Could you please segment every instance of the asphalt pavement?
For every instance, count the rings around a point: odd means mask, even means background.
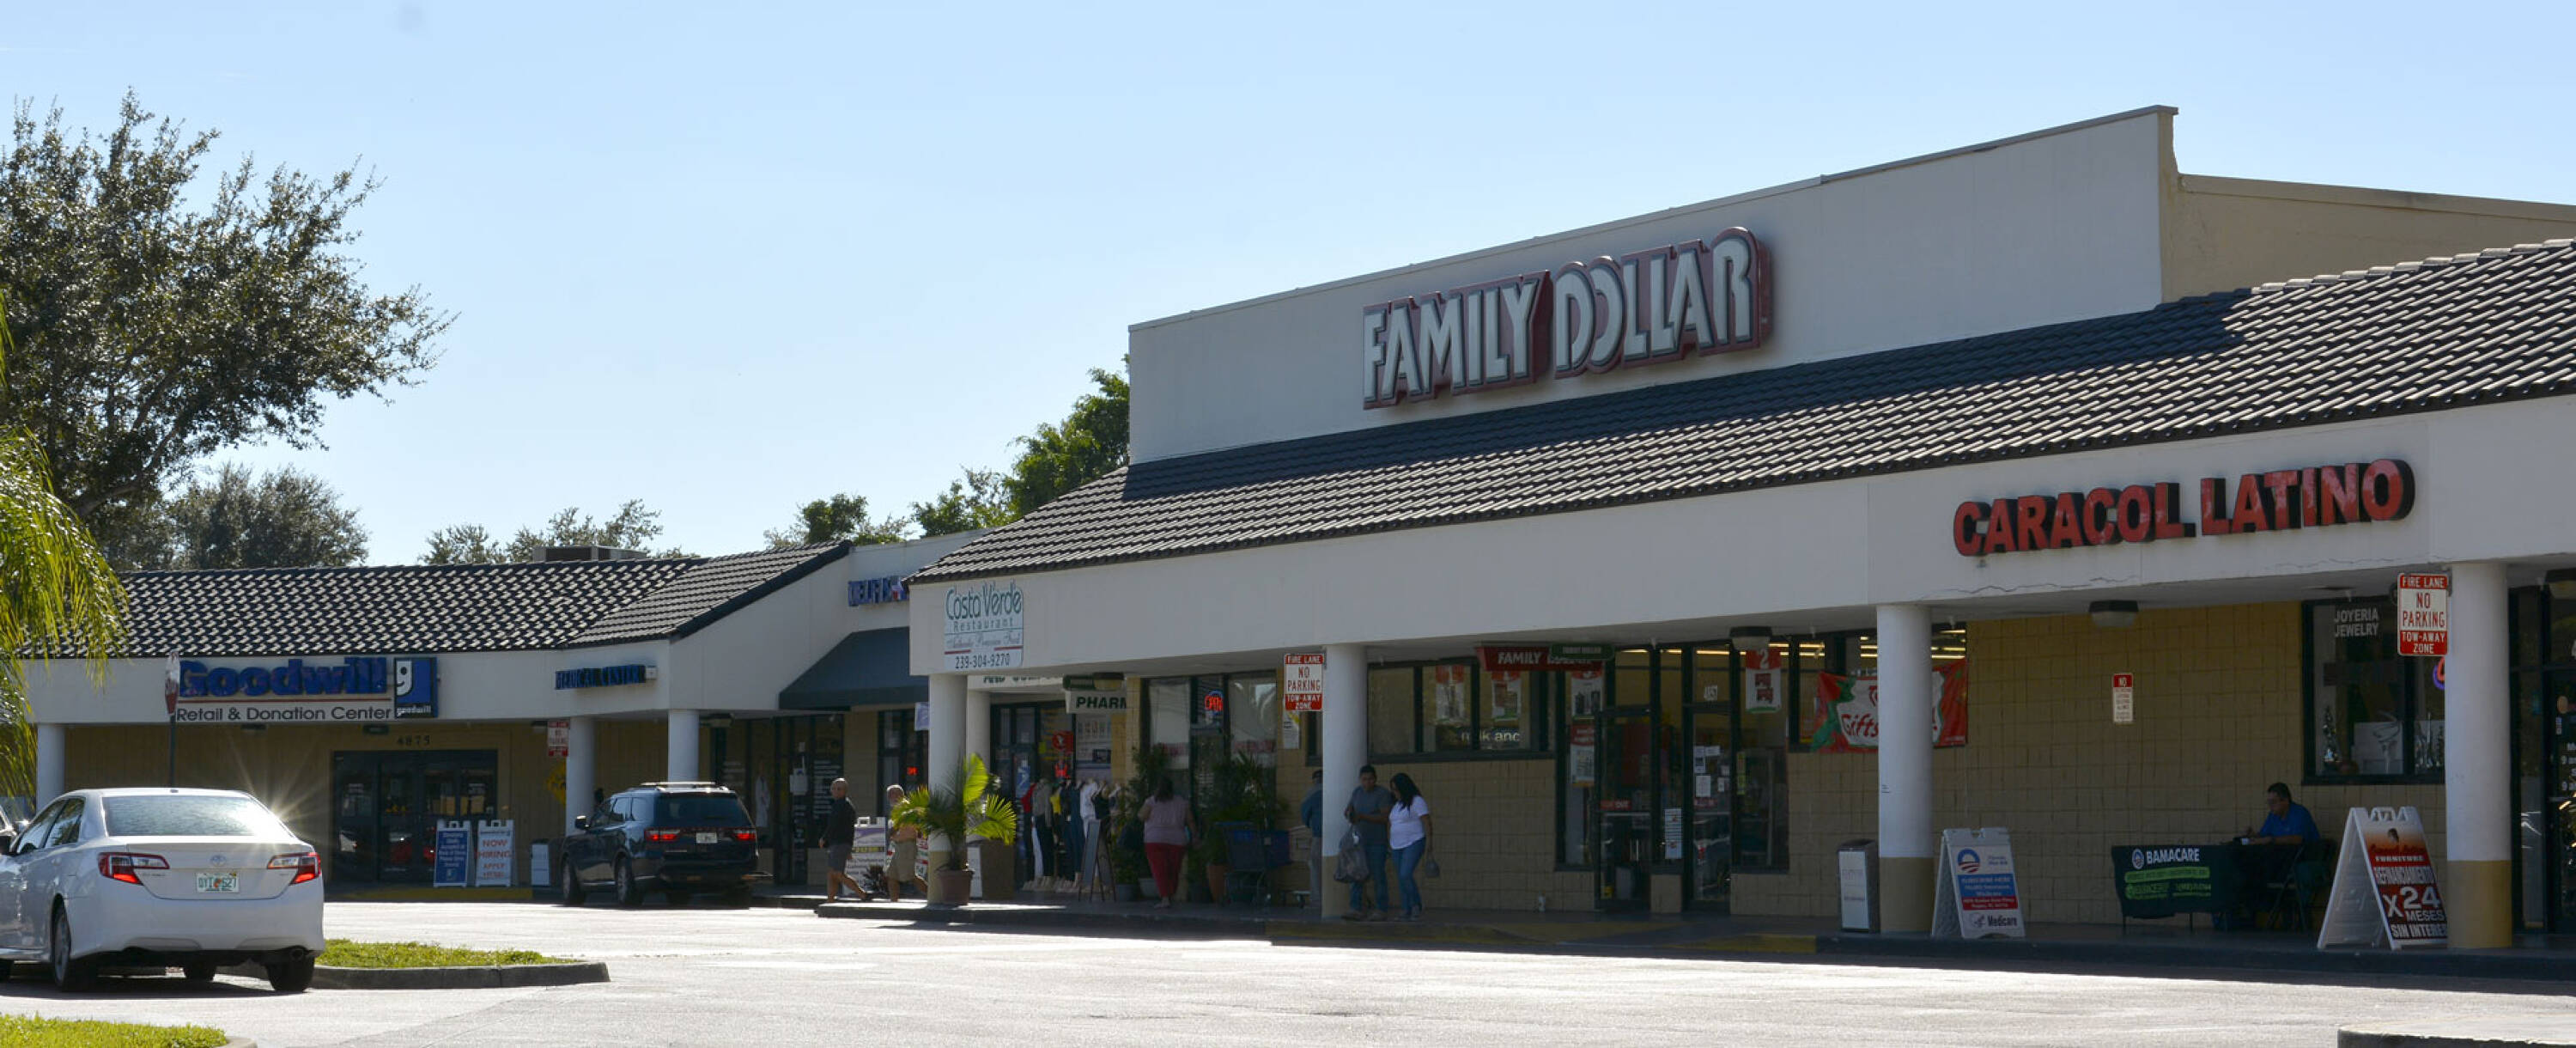
[[[2576,1002],[2529,986],[2445,981],[2438,989],[2212,973],[2206,978],[2052,974],[1883,965],[1274,945],[1250,940],[1105,937],[912,926],[908,921],[824,920],[798,909],[561,907],[524,903],[331,903],[326,922],[333,937],[525,948],[608,963],[614,981],[592,986],[472,991],[325,991],[275,996],[257,981],[227,978],[197,991],[174,978],[110,980],[102,993],[68,997],[24,979],[0,985],[0,1012],[213,1025],[265,1045],[691,1045],[1055,1043],[1133,1045],[1501,1044],[1778,1045],[2336,1044],[2337,1028],[2471,1018],[2565,1022]]]

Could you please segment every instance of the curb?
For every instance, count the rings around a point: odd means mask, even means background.
[[[396,989],[483,989],[573,985],[611,981],[605,962],[592,961],[558,964],[408,968],[381,969],[316,966],[313,984],[314,989],[387,990]]]
[[[1476,948],[1595,955],[1687,957],[1736,956],[1784,959],[1807,957],[1845,961],[1927,961],[2012,970],[2061,970],[2078,967],[2199,971],[2213,969],[2361,976],[2576,983],[2576,957],[2503,951],[2313,951],[2151,942],[1932,939],[1918,935],[1737,933],[1655,942],[1606,941],[1653,925],[1572,922],[1499,924],[1438,923],[1400,924],[1276,920],[1259,916],[1189,915],[976,907],[891,910],[866,904],[834,903],[814,907],[818,917],[883,921],[925,927],[982,926],[1147,937],[1206,939],[1264,939],[1276,945]]]
[[[2338,1031],[2338,1048],[2516,1048],[2576,1045],[2576,1020],[2472,1019],[2402,1023],[2388,1026],[2344,1028]]]

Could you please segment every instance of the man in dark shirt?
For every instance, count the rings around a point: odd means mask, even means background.
[[[1385,867],[1389,854],[1390,814],[1394,800],[1393,792],[1377,784],[1375,766],[1365,765],[1360,769],[1359,783],[1346,807],[1346,818],[1359,830],[1363,857],[1369,872],[1368,880],[1351,882],[1349,911],[1344,915],[1347,920],[1388,920],[1389,890]],[[1365,889],[1374,883],[1376,896],[1374,912],[1369,907]]]
[[[849,876],[846,869],[854,841],[857,811],[847,798],[848,789],[846,780],[837,778],[830,783],[831,805],[822,837],[827,863],[827,901],[837,901],[842,885],[846,884],[854,898],[865,899],[865,892],[857,881]]]

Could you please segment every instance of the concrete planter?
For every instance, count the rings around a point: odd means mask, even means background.
[[[974,871],[962,869],[935,869],[931,870],[928,903],[938,906],[962,906],[970,901]]]

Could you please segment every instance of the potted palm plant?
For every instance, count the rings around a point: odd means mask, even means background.
[[[893,826],[914,828],[926,839],[942,839],[950,845],[940,865],[933,870],[929,902],[935,905],[963,905],[971,893],[972,874],[967,865],[967,840],[978,837],[1008,845],[1016,839],[1018,829],[1017,808],[995,784],[980,756],[970,755],[964,760],[954,788],[926,788],[909,793],[889,814]]]

